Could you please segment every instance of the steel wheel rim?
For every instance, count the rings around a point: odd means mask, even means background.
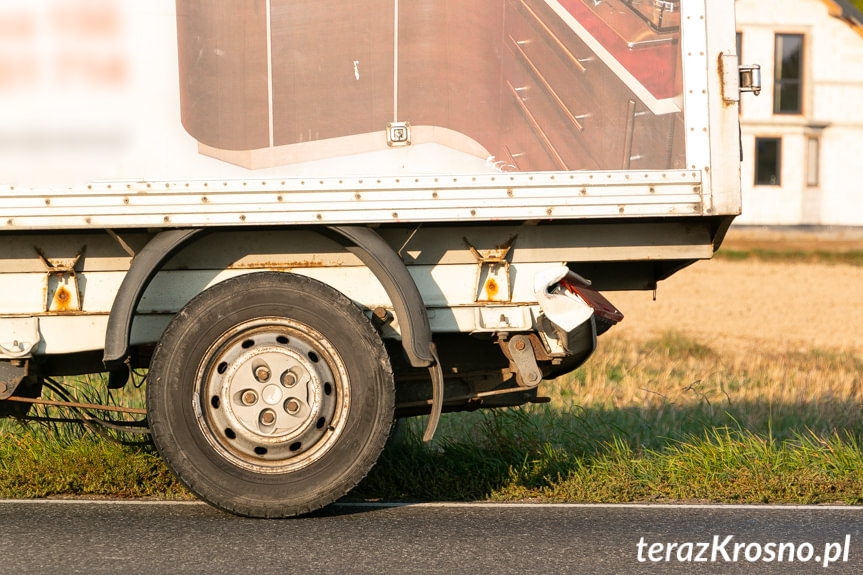
[[[271,317],[243,322],[228,330],[210,346],[199,365],[193,399],[195,415],[200,429],[208,442],[220,456],[240,468],[259,473],[285,473],[308,466],[329,451],[344,430],[350,405],[350,396],[346,366],[337,351],[321,333],[307,325],[290,319]]]

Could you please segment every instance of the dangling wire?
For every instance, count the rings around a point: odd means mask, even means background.
[[[146,417],[140,420],[132,420],[114,419],[107,416],[97,417],[89,413],[100,408],[113,409],[131,409],[118,406],[110,391],[108,395],[109,403],[105,405],[84,405],[74,400],[59,382],[49,377],[43,377],[43,385],[63,401],[57,402],[48,400],[16,398],[20,401],[25,401],[46,406],[45,416],[25,416],[19,419],[44,423],[52,422],[59,423],[76,423],[84,426],[101,437],[119,444],[140,446],[150,443],[150,439],[132,441],[123,439],[111,431],[122,434],[149,435],[149,431]],[[65,408],[78,416],[77,418],[59,417],[54,417],[47,415],[47,407]]]

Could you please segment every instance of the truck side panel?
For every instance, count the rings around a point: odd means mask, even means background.
[[[3,136],[10,153],[0,159],[1,180],[18,188],[67,188],[108,181],[183,182],[202,178],[219,181],[251,177],[266,181],[325,173],[346,176],[390,174],[473,174],[528,171],[617,170],[687,170],[688,138],[704,135],[684,133],[684,68],[705,66],[704,55],[684,57],[681,45],[705,36],[695,25],[682,34],[680,6],[668,1],[663,21],[628,0],[610,0],[599,5],[583,0],[517,0],[325,2],[318,0],[262,0],[240,2],[193,0],[141,2],[16,2],[4,0],[5,11],[30,24],[7,42],[13,45],[17,73],[0,84]]]

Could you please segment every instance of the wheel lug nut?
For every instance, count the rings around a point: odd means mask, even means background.
[[[286,401],[284,405],[285,409],[288,413],[292,415],[297,413],[300,408],[300,404],[298,400],[294,398],[291,398]]]
[[[254,375],[259,382],[263,382],[267,381],[270,377],[271,373],[269,369],[265,366],[260,366],[255,368]]]
[[[257,393],[252,390],[247,390],[243,392],[241,399],[244,405],[250,406],[256,403],[258,399]]]
[[[271,410],[264,410],[260,416],[260,422],[264,425],[270,426],[274,424],[276,419],[276,414]]]
[[[281,376],[281,382],[283,386],[287,387],[291,387],[297,384],[297,376],[293,372],[288,370],[284,372]]]

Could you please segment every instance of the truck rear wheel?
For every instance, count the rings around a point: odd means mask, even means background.
[[[394,389],[392,370],[381,338],[360,309],[341,293],[315,280],[291,274],[266,272],[235,277],[202,292],[181,310],[166,329],[153,355],[147,393],[149,423],[156,446],[171,471],[195,494],[216,507],[240,515],[259,517],[285,517],[306,513],[324,506],[344,495],[369,472],[383,449],[393,419]]]

